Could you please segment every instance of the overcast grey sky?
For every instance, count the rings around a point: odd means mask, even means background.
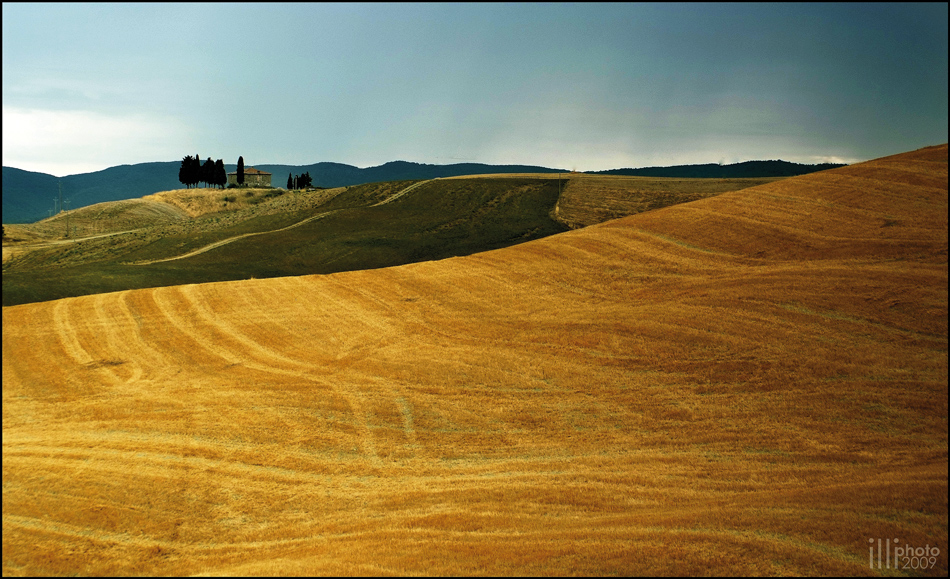
[[[338,162],[364,167],[400,160],[439,164],[470,162],[537,165],[583,170],[781,158],[795,162],[860,161],[948,141],[948,4],[312,4],[2,4],[3,165],[61,175],[93,171],[120,164],[177,160],[191,153],[235,163],[242,154],[247,164]]]

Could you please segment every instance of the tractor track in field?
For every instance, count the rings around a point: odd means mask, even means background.
[[[371,206],[371,207],[375,207],[387,204],[403,196],[407,193],[415,189],[433,181],[438,180],[438,178],[435,178],[415,183],[403,189],[391,196]]]
[[[286,356],[244,333],[237,327],[211,311],[206,303],[193,293],[191,285],[174,288],[157,288],[153,293],[156,303],[168,321],[179,331],[208,351],[209,355],[216,356],[232,364],[266,373],[286,376],[314,384],[322,388],[327,388],[344,401],[349,409],[361,438],[361,450],[371,464],[378,465],[380,461],[376,451],[362,394],[358,390],[347,390],[336,387],[325,369],[311,362]],[[182,303],[177,306],[167,301],[164,294],[175,293]],[[204,323],[194,324],[196,317]],[[202,332],[197,328],[206,328]]]

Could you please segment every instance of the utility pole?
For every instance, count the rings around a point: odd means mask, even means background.
[[[58,181],[59,191],[59,203],[60,209],[62,212],[63,204],[62,193],[61,180]],[[68,210],[67,212],[66,217],[66,226],[65,237],[69,238]]]

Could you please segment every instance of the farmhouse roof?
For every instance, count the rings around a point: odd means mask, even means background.
[[[253,167],[247,167],[243,170],[245,175],[271,175],[271,173],[259,170]],[[228,175],[236,175],[238,171],[228,172]]]

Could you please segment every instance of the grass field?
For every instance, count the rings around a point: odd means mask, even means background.
[[[710,197],[479,254],[373,270],[124,291],[3,308],[3,575],[134,574],[807,575],[947,575],[947,145]],[[941,549],[924,570],[875,568],[877,539]]]
[[[126,233],[36,249],[4,264],[3,304],[10,305],[119,290],[191,283],[321,273],[382,267],[484,251],[560,232],[567,229],[549,216],[557,200],[557,182],[538,180],[495,179],[428,182],[390,203],[373,206],[415,183],[410,181],[373,184],[309,193],[284,193],[279,190],[257,191],[251,198],[242,190],[216,191],[211,196],[177,191],[168,206],[190,214],[192,219],[137,229]],[[240,239],[219,250],[205,252],[188,259],[163,261],[233,237],[262,232],[271,233]],[[329,214],[292,229],[284,229],[316,215]],[[151,196],[168,201],[170,194]],[[232,210],[220,209],[229,203],[237,206]],[[152,199],[142,203],[161,204]],[[266,202],[254,202],[270,195]]]

